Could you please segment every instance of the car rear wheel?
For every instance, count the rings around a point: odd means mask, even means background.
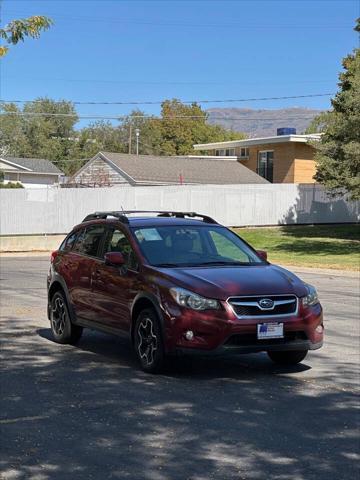
[[[80,339],[82,334],[83,328],[79,326],[72,324],[69,313],[68,308],[64,294],[58,290],[53,296],[51,300],[50,320],[52,333],[55,341],[62,344],[76,344]]]
[[[296,365],[304,360],[309,350],[303,350],[301,351],[267,351],[268,355],[273,362],[278,363],[284,365]]]
[[[143,370],[149,373],[157,373],[164,367],[165,359],[163,342],[160,324],[157,314],[153,309],[146,309],[141,311],[135,323],[134,338],[134,346],[137,357]]]

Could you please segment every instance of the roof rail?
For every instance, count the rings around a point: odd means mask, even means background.
[[[183,212],[165,211],[163,212],[157,212],[159,213],[158,217],[170,217],[183,218],[187,217],[192,218],[199,218],[206,223],[208,223],[217,224],[217,223],[212,217],[196,213],[197,212]]]
[[[129,223],[127,218],[123,213],[125,212],[113,211],[109,211],[107,212],[95,212],[86,216],[82,221],[82,223],[85,222],[93,220],[101,219],[105,219],[108,217],[114,217],[124,223]]]
[[[186,218],[184,217],[193,218],[199,218],[206,223],[217,224],[217,222],[212,218],[208,216],[199,214],[195,212],[164,211],[156,210],[155,211],[149,210],[126,210],[120,211],[96,212],[88,215],[84,218],[82,222],[84,222],[99,219],[105,219],[108,217],[113,217],[124,223],[129,223],[128,215],[135,214],[150,213],[157,214],[158,217],[165,217]]]

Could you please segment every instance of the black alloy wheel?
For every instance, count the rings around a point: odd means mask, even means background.
[[[164,349],[159,319],[155,311],[151,309],[144,309],[139,315],[136,321],[134,335],[134,343],[135,351],[142,368],[145,372],[152,373],[158,372],[164,366]]]
[[[52,333],[55,341],[62,344],[74,344],[78,342],[82,334],[82,327],[75,325],[71,322],[67,305],[63,292],[58,291],[53,296],[51,300],[50,320]]]

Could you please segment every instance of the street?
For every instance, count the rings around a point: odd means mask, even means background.
[[[184,367],[178,360],[162,375],[152,376],[141,372],[125,340],[88,330],[77,346],[59,345],[52,341],[46,313],[46,275],[49,263],[48,256],[1,257],[1,385],[0,442],[1,451],[0,478],[8,480],[119,479],[173,480],[238,479],[328,480],[357,478],[359,473],[359,280],[354,275],[341,276],[329,273],[300,273],[300,277],[317,287],[325,312],[325,347],[309,354],[302,365],[290,368],[277,367],[263,354],[191,360]]]

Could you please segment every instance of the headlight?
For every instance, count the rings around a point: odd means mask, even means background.
[[[312,285],[306,284],[305,285],[308,291],[308,294],[304,297],[302,298],[302,302],[303,306],[311,306],[315,305],[319,303],[318,295],[316,289]]]
[[[213,299],[209,299],[201,296],[194,293],[181,288],[171,288],[170,292],[177,304],[181,306],[190,308],[198,311],[202,310],[215,309],[219,309],[220,306],[218,301]]]

